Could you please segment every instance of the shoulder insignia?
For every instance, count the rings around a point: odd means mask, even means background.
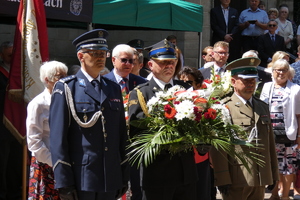
[[[132,100],[131,99],[128,103],[128,107],[130,107],[132,105],[137,105],[138,104],[138,100],[136,99]]]
[[[221,102],[223,104],[227,104],[230,100],[231,102],[231,97],[226,97],[222,99]]]
[[[64,83],[74,79],[77,77],[74,75],[70,75],[72,76],[68,76],[61,79],[58,81]]]
[[[53,90],[52,95],[56,94],[54,93],[59,93],[61,96],[63,93],[63,91],[59,89],[57,89],[57,88]]]
[[[85,87],[86,86],[85,81],[86,80],[80,78],[78,79],[79,83],[80,86],[84,86]]]

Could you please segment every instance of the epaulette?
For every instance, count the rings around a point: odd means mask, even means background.
[[[70,75],[72,76],[68,76],[60,79],[59,82],[65,83],[70,81],[76,78],[76,76],[74,75]]]
[[[139,89],[145,86],[149,85],[149,82],[145,82],[145,83],[137,85],[134,89],[135,90]]]
[[[231,97],[229,96],[224,98],[221,100],[222,105],[223,104],[227,104],[230,100],[231,102]]]

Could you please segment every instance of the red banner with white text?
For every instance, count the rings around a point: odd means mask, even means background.
[[[17,23],[15,32],[13,56],[10,69],[9,80],[5,99],[4,116],[4,122],[6,126],[17,139],[21,142],[25,139],[26,133],[25,125],[27,112],[26,108],[28,102],[32,100],[35,96],[43,91],[44,87],[39,78],[39,69],[43,61],[47,61],[49,57],[48,48],[48,38],[45,14],[43,1],[37,0],[21,0],[18,12]]]

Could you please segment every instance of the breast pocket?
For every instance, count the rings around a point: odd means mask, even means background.
[[[109,104],[111,110],[114,111],[118,112],[122,110],[122,106],[125,106],[121,104],[123,103],[118,102],[114,102],[110,101]]]
[[[76,112],[79,113],[85,113],[85,114],[89,113],[93,113],[97,111],[97,107],[95,103],[96,102],[86,101],[77,101],[76,103],[75,101]]]

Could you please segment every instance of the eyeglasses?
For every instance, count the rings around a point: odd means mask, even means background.
[[[230,54],[227,52],[221,52],[213,51],[216,53],[220,55],[227,56]]]
[[[106,51],[98,51],[100,52],[94,51],[86,51],[81,53],[87,53],[92,55],[90,56],[97,58],[106,57]]]
[[[119,58],[120,61],[125,64],[130,63],[128,64],[133,64],[133,59]]]
[[[285,73],[289,70],[287,69],[274,69],[272,70],[278,73]]]
[[[278,25],[274,24],[269,24],[268,27],[276,27]]]

